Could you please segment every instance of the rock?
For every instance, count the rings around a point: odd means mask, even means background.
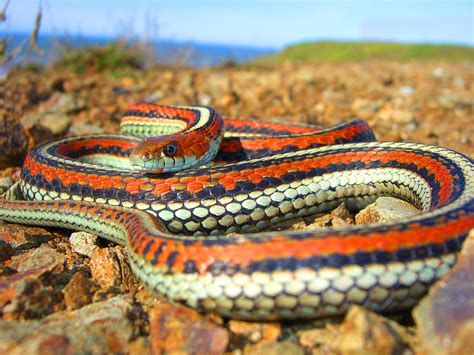
[[[392,197],[380,197],[373,203],[369,205],[357,214],[355,218],[356,224],[368,224],[390,222],[406,219],[406,218],[420,214],[422,212],[408,202]]]
[[[66,259],[65,255],[58,252],[47,245],[43,244],[38,248],[27,252],[17,256],[12,257],[12,260],[10,264],[11,267],[19,271],[24,271],[39,268],[44,268],[49,271],[53,271],[60,272],[64,270]]]
[[[65,304],[68,310],[72,310],[80,308],[92,302],[92,294],[94,286],[90,279],[86,276],[84,272],[76,272],[71,278],[67,285],[63,288],[64,300]]]
[[[415,91],[415,89],[411,86],[402,86],[399,90],[400,94],[404,96],[411,96]]]
[[[127,345],[135,336],[142,333],[146,316],[141,308],[128,296],[118,296],[109,300],[85,306],[78,310],[59,312],[39,320],[34,320],[19,322],[4,320],[0,320],[0,353],[25,354],[41,353],[53,349],[55,353],[96,353],[127,352]]]
[[[71,135],[80,135],[97,134],[101,134],[105,133],[103,128],[97,125],[91,124],[82,124],[84,125],[77,126],[73,126],[70,128],[68,133]]]
[[[60,137],[66,134],[72,122],[71,113],[81,110],[86,106],[85,101],[75,94],[65,94],[57,92],[50,97],[45,103],[43,103],[38,111],[34,113],[22,118],[21,122],[34,139],[35,144],[38,144],[50,139]]]
[[[9,244],[2,240],[0,240],[0,262],[2,262],[10,258],[13,254],[13,250],[11,246]]]
[[[245,355],[266,355],[270,354],[275,355],[289,355],[287,354],[296,355],[304,355],[304,350],[298,345],[289,340],[284,341],[251,345],[245,347],[243,353]]]
[[[3,307],[2,311],[4,319],[25,319],[40,318],[52,313],[60,309],[60,303],[62,299],[60,292],[47,286],[39,277],[49,271],[42,267],[42,272],[37,278],[33,278],[34,270],[25,272],[27,276],[15,282],[15,287],[11,296],[10,303]]]
[[[173,305],[163,302],[157,302],[150,312],[150,318],[152,353],[167,353],[172,354],[176,353],[215,354],[222,354],[226,350],[229,339],[229,335],[225,329],[208,320],[194,311],[183,306]]]
[[[314,351],[318,351],[322,353],[336,353],[337,345],[337,339],[338,335],[337,328],[333,326],[327,326],[324,328],[305,329],[297,332],[297,337],[299,341],[299,344],[309,351],[310,350]]]
[[[12,119],[2,116],[0,111],[0,169],[11,166],[17,166],[21,164],[28,150],[29,140],[24,127],[18,122],[16,122]]]
[[[400,124],[404,124],[409,123],[413,121],[415,117],[413,112],[407,110],[397,109],[393,108],[388,105],[381,110],[377,114],[377,118],[382,120]]]
[[[277,340],[281,334],[281,325],[278,323],[265,323],[249,322],[237,320],[230,320],[228,326],[233,335],[237,335],[243,337],[247,339],[253,343],[266,343],[273,342]]]
[[[53,235],[49,232],[42,228],[36,227],[31,227],[12,224],[7,224],[3,225],[0,225],[0,241],[1,241],[9,245],[12,249],[17,250],[24,250],[33,248],[38,246],[45,242],[53,239]]]
[[[474,230],[471,231],[464,244],[458,260],[453,269],[432,287],[427,295],[414,310],[413,314],[422,344],[423,349],[426,354],[440,355],[445,354],[472,354],[474,347],[474,247]]]
[[[337,343],[342,354],[363,354],[367,353],[384,354],[401,354],[406,349],[406,345],[399,334],[394,323],[370,311],[358,306],[351,306],[340,329]]]
[[[199,96],[199,104],[202,105],[206,106],[207,105],[211,105],[212,101],[212,97],[206,94]]]
[[[91,270],[92,278],[100,284],[103,288],[118,287],[128,291],[132,289],[137,285],[137,281],[133,275],[122,247],[115,247],[113,248],[99,248],[94,250],[89,265]]]
[[[357,113],[363,115],[368,114],[372,114],[378,111],[380,107],[383,104],[379,101],[375,101],[362,98],[356,98],[352,103],[351,108]]]
[[[442,78],[444,76],[445,72],[445,71],[442,67],[438,67],[433,70],[432,75],[436,78]]]
[[[456,98],[450,90],[445,90],[438,96],[437,100],[440,106],[447,109],[454,109],[456,105]]]
[[[0,180],[0,195],[1,195],[10,189],[10,188],[14,183],[13,179],[9,176],[5,177],[1,177]]]
[[[322,215],[314,216],[309,216],[304,218],[304,222],[306,223],[304,230],[319,229],[319,228],[344,226],[353,225],[354,223],[353,217],[347,209],[344,203],[340,204],[340,205],[330,212]]]
[[[20,283],[27,282],[32,280],[36,280],[45,273],[48,272],[47,267],[42,267],[44,268],[39,268],[27,270],[28,271],[10,273],[6,273],[0,277],[0,308],[13,300],[16,296],[16,288]]]
[[[79,254],[87,256],[90,258],[92,257],[94,250],[98,249],[97,242],[97,236],[90,233],[84,232],[73,232],[69,238],[70,243],[73,251]]]
[[[341,203],[338,207],[331,211],[330,216],[331,214],[332,226],[335,227],[346,226],[355,224],[354,223],[354,219],[350,212],[348,210],[344,203]]]
[[[308,217],[299,217],[274,224],[270,229],[275,231],[284,230],[311,230],[334,226],[335,227],[353,225],[354,221],[352,215],[347,209],[344,203],[343,203],[328,213],[306,216]]]
[[[9,267],[19,272],[6,276],[0,278],[0,304],[5,305],[2,312],[5,319],[36,318],[49,314],[59,309],[62,296],[58,289],[49,287],[50,282],[49,277],[54,273],[60,273],[64,270],[66,258],[65,256],[46,245],[41,245],[40,247],[12,257]]]

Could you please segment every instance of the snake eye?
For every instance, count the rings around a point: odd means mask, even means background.
[[[178,147],[176,142],[171,142],[173,143],[170,143],[164,147],[163,152],[167,157],[174,157],[178,152]]]

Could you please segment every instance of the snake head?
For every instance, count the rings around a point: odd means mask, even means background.
[[[185,158],[183,148],[177,139],[172,136],[168,136],[164,137],[157,137],[149,138],[143,141],[135,147],[129,157],[130,163],[133,169],[149,173],[153,173],[172,172],[182,170],[187,167],[184,166]]]
[[[157,137],[148,138],[137,145],[129,156],[130,163],[133,169],[148,173],[155,173],[176,172],[206,164],[214,157],[217,152],[219,146],[220,140],[213,142],[207,138],[193,132],[183,134],[175,134]]]

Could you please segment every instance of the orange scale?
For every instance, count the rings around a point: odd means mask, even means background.
[[[210,174],[212,175],[209,177],[219,179],[225,176],[226,176],[226,174],[221,172],[217,172],[219,173]]]
[[[275,178],[279,178],[285,174],[286,174],[286,171],[285,170],[277,169],[274,172],[274,176]]]
[[[169,177],[171,178],[167,178],[166,181],[168,184],[172,184],[177,183],[181,180],[177,177]]]
[[[201,191],[204,187],[202,183],[196,182],[191,182],[193,183],[189,183],[186,188],[188,192],[196,192]]]
[[[142,191],[152,191],[154,187],[154,185],[152,184],[143,184],[145,185],[141,185],[140,187]]]
[[[113,176],[109,177],[109,179],[115,182],[121,182],[123,179],[123,177],[119,176]]]
[[[199,176],[196,176],[196,181],[200,182],[204,182],[208,180],[209,178],[209,176],[203,175]]]
[[[281,150],[283,147],[289,144],[293,144],[292,143],[288,143],[282,142],[275,141],[271,142],[268,143],[270,143],[269,145],[270,149],[274,150],[275,151]]]
[[[227,172],[229,173],[222,174],[222,178],[221,179],[229,178],[234,179],[240,177],[241,177],[241,172]]]
[[[257,183],[261,181],[262,180],[262,176],[258,174],[250,174],[248,177],[248,179],[255,183]]]
[[[171,186],[170,186],[166,184],[159,184],[154,186],[153,194],[158,195],[156,196],[161,196],[161,195],[171,191]]]
[[[234,184],[234,179],[227,177],[220,179],[219,184],[220,182],[220,184],[225,186],[230,184]]]
[[[203,186],[206,187],[213,187],[218,185],[219,183],[219,181],[217,180],[213,180],[209,181],[206,181],[202,182]]]
[[[88,179],[87,179],[83,177],[82,177],[78,179],[77,182],[80,185],[84,186],[89,184],[89,183]]]
[[[131,184],[127,184],[126,189],[129,193],[137,193],[140,189],[140,188],[139,184],[135,183],[129,183]]]
[[[43,171],[43,175],[47,181],[51,181],[59,175],[57,173],[53,173],[52,171],[48,169],[48,170]]]
[[[105,180],[101,182],[101,188],[104,189],[110,189],[115,186],[109,181]]]
[[[186,184],[196,181],[194,176],[188,176],[184,177],[180,177],[179,179],[179,182],[186,183]]]
[[[124,183],[128,185],[128,184],[132,183],[136,183],[137,181],[138,180],[132,177],[125,177],[123,180]]]
[[[176,191],[181,191],[186,190],[187,186],[187,185],[183,183],[178,182],[176,183],[170,184],[171,190]]]

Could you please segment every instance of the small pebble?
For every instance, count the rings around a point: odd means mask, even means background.
[[[69,238],[70,243],[73,251],[79,254],[84,255],[90,258],[92,257],[94,250],[98,248],[97,245],[97,236],[86,232],[73,232]]]

